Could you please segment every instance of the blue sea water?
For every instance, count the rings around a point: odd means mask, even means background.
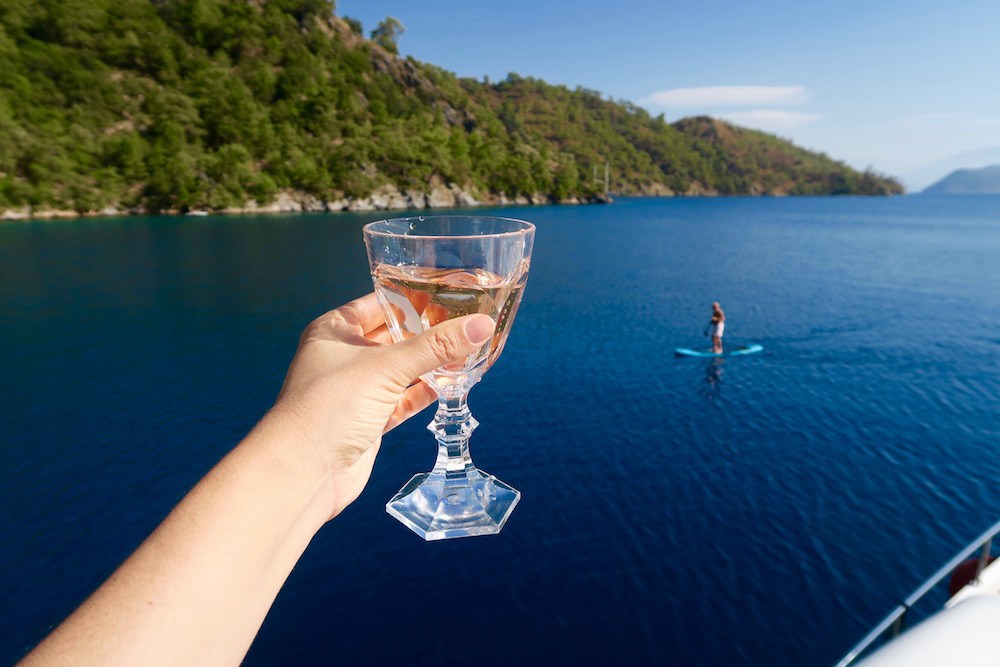
[[[529,286],[504,355],[473,393],[469,404],[481,423],[471,442],[476,463],[522,491],[523,498],[500,536],[425,543],[384,513],[384,503],[413,473],[430,468],[436,452],[425,413],[388,435],[370,483],[359,500],[319,533],[281,591],[245,664],[541,664],[830,665],[938,566],[1000,516],[1000,197],[905,197],[894,198],[621,200],[610,206],[497,209],[489,211],[532,220],[538,229]],[[376,215],[337,214],[282,217],[139,218],[0,224],[0,664],[12,663],[75,607],[130,553],[192,485],[250,429],[275,396],[302,328],[315,316],[371,289],[359,227]],[[727,310],[726,344],[762,342],[763,354],[729,359],[674,358],[674,346],[707,346],[702,334],[715,299]]]

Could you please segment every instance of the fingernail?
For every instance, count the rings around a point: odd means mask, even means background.
[[[481,343],[486,341],[493,334],[494,326],[492,319],[485,315],[478,315],[469,319],[465,324],[465,332],[471,342],[476,343]]]

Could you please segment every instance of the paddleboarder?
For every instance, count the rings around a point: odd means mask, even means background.
[[[725,326],[725,315],[718,301],[712,303],[713,312],[709,325],[709,335],[711,336],[713,353],[719,354],[723,353],[722,338]]]

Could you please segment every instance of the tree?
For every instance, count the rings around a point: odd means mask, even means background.
[[[363,29],[361,21],[357,19],[343,15],[343,19],[348,25],[354,34],[361,36],[363,35]]]
[[[398,54],[398,48],[397,43],[398,37],[405,32],[405,27],[397,18],[388,15],[375,29],[371,31],[371,39],[391,53]]]

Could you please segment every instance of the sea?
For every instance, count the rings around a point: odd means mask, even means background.
[[[388,435],[363,496],[317,534],[271,608],[244,664],[469,665],[832,665],[917,585],[1000,517],[1000,196],[910,196],[887,198],[783,198],[621,199],[609,205],[476,209],[474,213],[525,218],[538,226],[527,290],[505,351],[469,399],[480,425],[470,447],[477,465],[522,491],[522,500],[499,535],[426,543],[385,513],[384,504],[413,474],[431,469],[436,452],[425,411]],[[0,665],[16,661],[97,588],[206,472],[250,430],[275,399],[301,331],[314,317],[372,290],[360,228],[384,212],[251,216],[109,218],[0,223]],[[762,344],[761,354],[721,359],[675,358],[675,347],[708,348],[704,332],[716,300],[727,314],[725,345]]]

